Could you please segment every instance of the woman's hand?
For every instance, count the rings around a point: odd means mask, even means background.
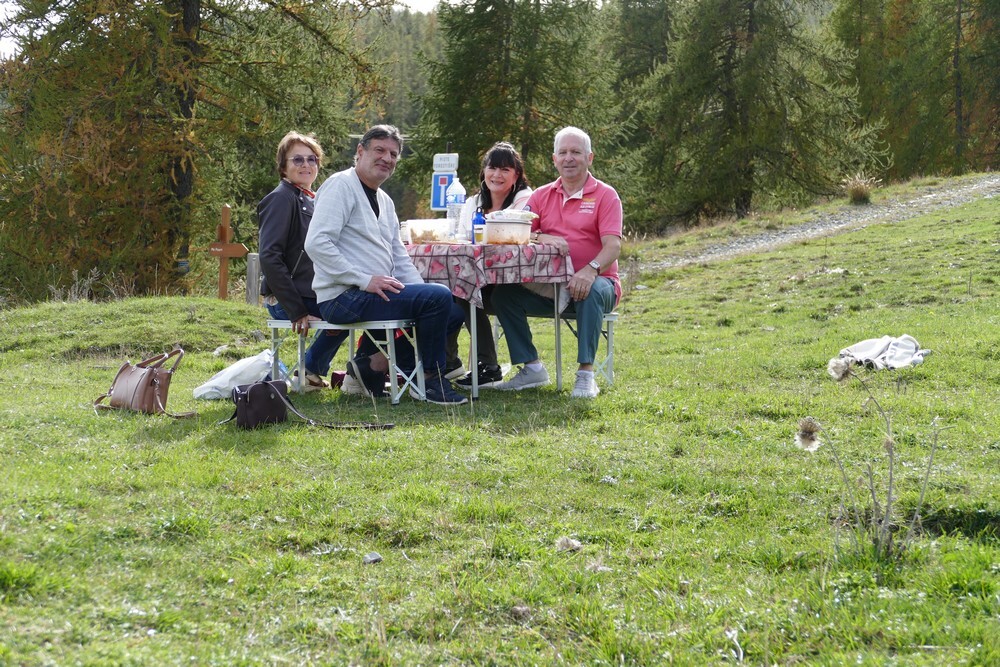
[[[391,276],[373,276],[368,285],[364,290],[370,293],[376,294],[386,301],[390,301],[386,293],[388,292],[396,294],[400,293],[404,288],[403,283]]]
[[[537,237],[539,243],[555,246],[560,254],[564,256],[569,254],[569,248],[567,240],[565,238],[555,235],[539,233]]]
[[[310,327],[310,322],[323,320],[320,318],[309,314],[292,322],[292,330],[300,335],[306,335]]]

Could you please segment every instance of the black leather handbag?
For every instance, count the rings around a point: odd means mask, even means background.
[[[287,421],[289,410],[310,425],[334,429],[388,430],[394,428],[394,423],[377,424],[364,422],[333,424],[316,421],[300,413],[287,397],[287,386],[283,380],[266,381],[262,380],[251,384],[240,385],[232,390],[232,397],[235,407],[233,416],[219,423],[227,423],[235,420],[237,427],[244,429],[255,429],[263,426]]]
[[[273,381],[261,381],[250,384],[240,385],[232,390],[232,399],[235,404],[234,418],[238,427],[245,429],[255,429],[265,425],[284,422],[288,420],[287,407],[287,388],[283,379]]]

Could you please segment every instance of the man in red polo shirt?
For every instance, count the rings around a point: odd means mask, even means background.
[[[533,224],[532,241],[557,246],[563,255],[569,255],[576,272],[565,287],[571,299],[566,311],[575,313],[578,325],[578,370],[572,396],[580,398],[594,398],[600,393],[594,377],[594,361],[600,339],[603,316],[614,310],[621,294],[617,263],[621,248],[623,214],[621,200],[613,188],[597,179],[588,171],[594,159],[589,136],[580,128],[566,127],[555,135],[553,161],[560,176],[556,181],[539,188],[530,197],[526,208],[540,215]],[[505,335],[512,363],[522,365],[515,376],[495,388],[503,390],[519,390],[549,385],[549,376],[533,344],[527,317],[550,315],[554,308],[553,300],[518,285],[498,285],[493,292],[492,303]]]

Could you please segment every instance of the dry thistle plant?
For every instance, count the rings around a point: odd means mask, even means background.
[[[858,205],[869,204],[871,200],[871,191],[881,183],[880,179],[864,175],[863,172],[859,172],[841,181],[851,204]]]
[[[890,560],[898,559],[915,537],[919,526],[920,514],[932,468],[940,434],[944,429],[936,416],[931,423],[932,433],[930,451],[922,480],[920,494],[908,527],[899,539],[895,519],[897,496],[897,482],[895,474],[897,463],[897,452],[891,416],[875,395],[866,379],[856,373],[854,361],[850,359],[835,358],[830,360],[827,370],[834,379],[843,382],[853,378],[858,380],[866,392],[865,406],[872,406],[882,422],[883,437],[881,444],[886,461],[885,482],[881,483],[872,462],[865,463],[860,481],[861,490],[871,503],[871,511],[861,512],[858,501],[858,484],[852,482],[835,439],[813,416],[801,419],[794,440],[797,447],[809,452],[815,452],[825,444],[838,469],[842,486],[840,504],[841,515],[847,517],[852,529],[849,534],[855,550],[861,552],[862,544],[870,541],[876,558]]]

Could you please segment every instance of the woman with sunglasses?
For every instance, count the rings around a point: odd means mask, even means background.
[[[300,335],[307,335],[311,321],[322,321],[312,286],[314,271],[312,262],[304,250],[304,240],[314,212],[315,196],[313,188],[324,153],[315,138],[292,131],[285,135],[277,146],[276,163],[281,182],[258,204],[259,253],[262,276],[261,292],[266,307],[273,318],[290,320],[294,331]],[[314,391],[330,386],[323,378],[329,373],[331,361],[348,332],[318,331],[305,356],[305,391]]]

